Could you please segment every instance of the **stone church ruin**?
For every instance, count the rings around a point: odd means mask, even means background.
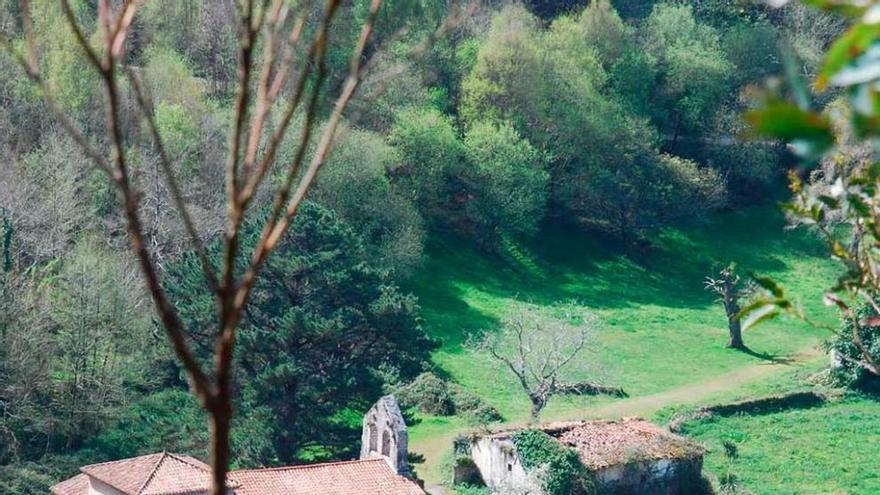
[[[588,470],[601,493],[620,495],[692,495],[699,492],[704,451],[701,446],[647,421],[635,417],[616,421],[601,420],[557,423],[542,425],[533,428],[545,433],[563,447],[573,449],[582,465]],[[506,430],[471,437],[458,445],[458,452],[465,455],[464,461],[456,464],[454,476],[456,481],[482,482],[495,494],[544,495],[539,476],[525,468],[512,437],[520,430]]]
[[[403,476],[411,476],[407,458],[408,450],[408,441],[407,428],[396,398],[392,395],[383,396],[365,415],[363,422],[362,443],[360,459],[367,459],[381,457],[387,461],[394,471]]]

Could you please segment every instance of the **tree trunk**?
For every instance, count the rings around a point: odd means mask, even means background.
[[[746,348],[742,339],[741,326],[740,322],[737,318],[733,317],[729,319],[729,332],[730,338],[727,347],[730,348],[742,350]]]
[[[741,324],[738,317],[740,310],[737,298],[736,289],[729,281],[725,283],[724,306],[728,318],[729,334],[730,338],[727,347],[730,348],[742,350],[746,348],[742,339]]]
[[[547,402],[538,397],[530,396],[531,405],[530,420],[530,424],[535,424],[539,423],[540,414]]]
[[[228,403],[219,403],[216,410],[211,410],[211,444],[212,488],[211,495],[226,495],[226,479],[230,455],[229,440],[232,413],[231,407],[227,407]]]

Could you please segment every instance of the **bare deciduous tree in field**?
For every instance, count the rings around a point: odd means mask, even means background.
[[[531,403],[531,421],[538,422],[541,412],[552,397],[562,395],[598,395],[603,394],[621,397],[627,396],[622,389],[582,380],[583,377],[595,371],[598,367],[594,357],[587,354],[597,350],[596,332],[598,321],[595,316],[572,305],[557,308],[558,314],[549,314],[530,306],[520,307],[506,318],[497,332],[487,332],[474,345],[475,349],[487,351],[513,373]]]
[[[0,41],[42,94],[46,104],[63,127],[99,170],[104,172],[119,194],[131,245],[159,317],[177,357],[187,374],[191,388],[211,417],[212,494],[223,495],[230,456],[229,439],[232,416],[232,360],[236,342],[236,332],[259,272],[290,226],[338,136],[341,121],[370,64],[367,55],[377,51],[371,37],[382,0],[373,0],[350,59],[347,78],[333,94],[337,95],[324,126],[315,125],[328,73],[325,61],[332,22],[342,5],[341,0],[326,0],[316,27],[305,29],[307,9],[293,7],[288,0],[241,0],[239,8],[238,77],[225,171],[226,214],[221,265],[217,270],[210,262],[173,170],[175,159],[163,143],[146,88],[134,69],[126,65],[126,40],[143,0],[98,0],[98,34],[95,38],[85,31],[68,0],[58,2],[91,69],[99,76],[106,112],[106,149],[89,139],[55,101],[49,84],[40,69],[40,56],[29,1],[21,0],[22,42],[5,34]],[[143,217],[142,194],[133,181],[124,123],[142,117],[160,158],[159,165],[175,209],[198,256],[218,309],[213,364],[209,370],[197,359],[187,340],[187,330],[165,291]],[[263,223],[260,239],[251,253],[240,253],[239,233],[255,195],[261,187],[273,187],[271,205]],[[304,122],[295,138],[296,150],[290,162],[277,164],[278,151],[298,113]],[[138,115],[130,115],[123,97],[123,77],[128,79]],[[436,34],[449,27],[454,20],[449,17]],[[277,183],[266,178],[282,177]],[[423,50],[428,40],[416,49]]]
[[[736,265],[732,263],[720,270],[717,275],[707,276],[705,280],[705,289],[718,295],[718,301],[722,303],[728,320],[729,339],[727,347],[740,350],[746,349],[742,336],[742,331],[740,319],[741,303],[755,292],[756,286],[749,280],[743,280],[736,270]]]

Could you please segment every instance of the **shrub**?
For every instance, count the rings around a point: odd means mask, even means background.
[[[447,382],[441,379],[431,372],[425,372],[416,377],[413,381],[396,389],[395,394],[400,404],[407,408],[413,408],[423,413],[441,416],[447,416],[455,414],[455,404],[448,386]]]
[[[144,81],[156,103],[161,102],[171,105],[181,105],[190,119],[199,122],[208,109],[205,103],[203,85],[195,77],[187,60],[173,49],[161,46],[149,47],[145,54],[147,62],[143,72]]]
[[[46,474],[44,468],[38,464],[34,463],[23,463],[4,466],[0,466],[0,493],[8,494],[29,495],[41,495],[47,493],[50,487],[53,483],[52,477]]]
[[[453,179],[460,175],[464,159],[464,148],[450,119],[434,109],[411,108],[398,113],[388,141],[399,153],[401,164],[389,172],[400,190],[407,191],[425,218],[430,223],[448,223],[450,212],[455,209],[450,200],[459,185],[453,183]]]
[[[699,131],[709,122],[715,108],[730,92],[729,81],[735,70],[722,48],[718,32],[710,26],[700,23],[694,18],[692,6],[686,3],[664,3],[656,4],[643,27],[643,49],[658,60],[659,81],[655,107],[655,119],[667,133],[678,133],[682,131]]]
[[[169,389],[146,397],[130,406],[119,413],[116,424],[107,429],[89,441],[87,447],[99,452],[112,459],[132,457],[158,451],[167,450],[184,454],[203,456],[207,453],[208,438],[203,426],[207,420],[197,401],[186,391]]]
[[[185,108],[178,104],[159,102],[156,108],[155,115],[156,124],[163,139],[166,148],[172,159],[179,161],[184,177],[191,177],[194,170],[193,152],[196,147],[198,136],[198,123],[194,121]]]
[[[587,495],[596,493],[596,488],[591,475],[580,461],[575,451],[560,444],[550,436],[543,431],[531,429],[518,432],[513,435],[512,439],[524,468],[527,473],[539,469],[544,470],[542,480],[544,492],[549,495]]]
[[[839,384],[853,387],[866,385],[870,382],[876,382],[880,380],[858,363],[864,359],[861,351],[853,341],[853,323],[851,319],[845,318],[839,331],[828,344],[829,349],[835,357],[835,363],[832,367],[831,372],[832,379]],[[878,315],[869,305],[864,305],[857,310],[857,316],[862,323],[859,334],[863,343],[875,361],[880,361],[880,326],[869,326],[863,322],[867,319]]]
[[[543,157],[527,140],[523,138],[510,126],[481,122],[473,125],[464,138],[465,153],[469,163],[467,174],[473,186],[473,198],[468,204],[468,217],[479,226],[483,232],[493,236],[497,231],[515,234],[533,234],[543,218],[547,200],[549,175],[544,168]]]
[[[471,484],[465,484],[456,486],[456,492],[460,495],[489,495],[491,493],[487,487],[470,485]]]
[[[380,134],[351,128],[339,141],[317,181],[316,186],[310,194],[310,199],[332,210],[362,236],[372,252],[372,258],[378,266],[402,275],[410,274],[421,261],[424,238],[423,222],[413,201],[390,182],[387,172],[399,160],[396,150],[387,144]]]
[[[495,408],[476,395],[458,386],[453,389],[453,400],[455,405],[456,413],[463,416],[472,423],[479,424],[483,424],[502,421],[504,419],[500,412]]]
[[[499,411],[475,395],[456,384],[444,380],[432,373],[426,372],[419,375],[410,383],[398,387],[393,391],[403,408],[411,408],[423,413],[442,416],[460,415],[474,423],[479,424],[501,421],[503,418]]]

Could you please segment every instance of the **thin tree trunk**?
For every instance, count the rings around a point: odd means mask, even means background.
[[[227,403],[218,403],[218,408],[224,408],[224,411],[214,411],[211,415],[211,460],[213,477],[212,490],[212,495],[225,495],[226,491],[226,479],[230,455],[229,440],[232,413],[231,408],[225,409]]]
[[[732,316],[729,320],[729,330],[730,338],[727,347],[740,350],[745,349],[745,346],[742,338],[741,325],[739,320]]]
[[[737,300],[736,289],[730,282],[726,282],[724,301],[724,306],[727,313],[730,339],[727,345],[728,348],[743,350],[746,348],[742,338],[741,325],[738,316],[740,311],[740,307]]]
[[[545,401],[541,400],[540,398],[534,397],[530,397],[531,404],[530,419],[530,424],[536,424],[539,422],[540,414],[543,409],[545,405]]]

